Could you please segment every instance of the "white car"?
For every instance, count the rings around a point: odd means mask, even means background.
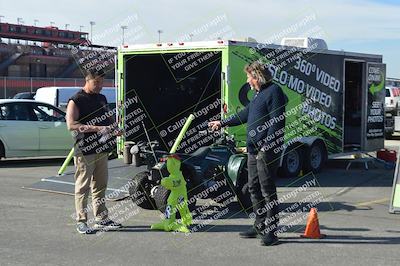
[[[53,106],[46,103],[38,102],[33,100],[11,99],[0,99],[0,158],[21,157],[54,156],[66,157],[73,146],[73,140],[71,134],[66,127],[65,113]]]
[[[69,99],[77,92],[83,88],[81,87],[42,87],[37,90],[34,98],[35,100],[47,103],[57,107],[62,110],[65,111]],[[101,92],[106,98],[108,102],[111,111],[115,107],[116,99],[116,87],[103,87]]]
[[[400,88],[394,87],[388,87],[387,85],[386,89],[385,106],[385,111],[388,112],[392,113],[394,115],[398,115],[400,106]]]

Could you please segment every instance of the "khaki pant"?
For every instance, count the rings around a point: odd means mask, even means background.
[[[108,153],[99,153],[101,154],[80,155],[76,155],[74,159],[76,171],[75,174],[75,204],[77,221],[82,222],[87,222],[87,214],[89,211],[87,204],[89,195],[89,191],[91,188],[92,200],[92,205],[93,211],[96,221],[102,220],[108,218],[108,211],[105,205],[105,193],[107,188],[108,174]]]

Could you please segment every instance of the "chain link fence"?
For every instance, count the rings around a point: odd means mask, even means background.
[[[11,98],[18,93],[25,92],[36,92],[36,90],[42,87],[83,87],[85,83],[85,79],[61,78],[43,78],[5,77],[0,77],[0,98],[3,99]],[[114,87],[114,79],[105,79],[103,86],[106,87]]]

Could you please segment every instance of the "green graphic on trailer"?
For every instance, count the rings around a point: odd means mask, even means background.
[[[385,99],[385,92],[384,87],[385,81],[386,65],[382,64],[373,63],[369,63],[367,69],[368,96],[367,97],[367,122],[366,133],[367,139],[382,138],[384,135],[384,117],[385,113],[384,109]]]
[[[229,88],[225,96],[225,102],[228,106],[228,115],[237,112],[250,102],[253,93],[246,82],[246,76],[243,70],[245,65],[259,59],[261,63],[271,63],[269,69],[273,75],[273,82],[280,85],[289,100],[285,110],[286,114],[285,142],[287,143],[291,140],[299,137],[314,136],[321,138],[325,142],[329,154],[342,152],[342,137],[343,133],[342,126],[343,91],[341,82],[343,75],[340,69],[333,67],[341,64],[342,60],[340,56],[334,57],[321,54],[317,56],[313,54],[308,54],[296,59],[281,55],[288,50],[270,49],[257,49],[245,47],[232,46],[229,52]],[[235,139],[246,139],[245,125],[228,129],[229,133],[235,135]]]

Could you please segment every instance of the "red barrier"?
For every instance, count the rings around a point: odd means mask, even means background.
[[[382,149],[378,151],[377,152],[377,158],[389,162],[396,162],[397,156],[397,155],[396,151],[392,150]]]

